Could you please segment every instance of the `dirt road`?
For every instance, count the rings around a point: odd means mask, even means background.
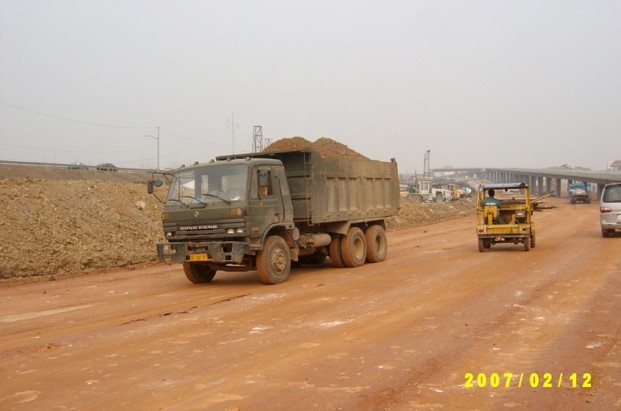
[[[187,282],[179,266],[156,265],[149,268],[33,283],[0,286],[0,409],[147,409],[285,410],[538,409],[619,409],[621,402],[621,237],[603,239],[599,231],[597,205],[570,205],[559,201],[558,208],[534,215],[538,226],[537,247],[526,253],[521,246],[498,246],[479,254],[472,215],[437,224],[389,232],[390,252],[388,261],[352,269],[325,267],[296,269],[287,282],[276,286],[261,285],[254,273],[218,274],[211,285],[194,285]]]

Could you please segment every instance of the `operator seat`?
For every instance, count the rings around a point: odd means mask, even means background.
[[[490,225],[495,224],[498,220],[498,207],[494,205],[488,205],[484,206],[484,223]]]

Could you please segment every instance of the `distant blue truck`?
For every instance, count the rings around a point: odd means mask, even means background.
[[[568,183],[568,196],[570,204],[575,204],[580,202],[583,203],[591,203],[590,195],[588,191],[588,187],[586,183],[581,182]]]

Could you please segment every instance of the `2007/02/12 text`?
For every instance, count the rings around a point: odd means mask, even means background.
[[[565,374],[561,372],[556,375],[548,372],[542,373],[514,373],[510,372],[498,373],[480,373],[476,374],[468,372],[465,375],[464,388],[483,388],[487,387],[496,388],[522,387],[539,388],[560,388],[567,384],[572,388],[591,388],[592,375],[588,372],[580,374],[576,373]]]

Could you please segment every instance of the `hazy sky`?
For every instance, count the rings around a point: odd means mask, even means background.
[[[601,170],[612,160],[621,160],[621,0],[513,0],[342,1],[336,0],[167,1],[159,0],[0,0],[0,159],[67,163],[77,161],[95,164],[108,161],[123,167],[155,167],[157,157],[155,136],[160,125],[160,167],[173,167],[196,160],[206,161],[217,155],[251,151],[253,126],[262,124],[264,139],[301,136],[313,141],[321,137],[332,138],[367,156],[381,160],[398,159],[400,172],[422,172],[424,152],[431,149],[431,166],[544,167],[566,164]]]

